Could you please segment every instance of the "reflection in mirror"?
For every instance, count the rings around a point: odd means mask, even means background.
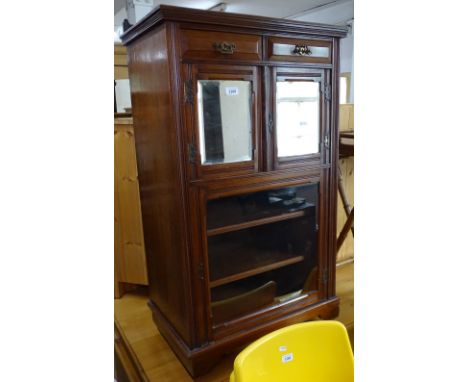
[[[320,83],[309,81],[291,81],[277,81],[276,86],[276,133],[278,157],[283,157],[305,155],[311,154],[319,152],[319,148],[320,106]]]
[[[252,159],[252,117],[251,113],[252,97],[251,81],[205,80],[199,80],[197,88],[198,112],[198,122],[199,130],[201,163],[206,165],[247,161]]]

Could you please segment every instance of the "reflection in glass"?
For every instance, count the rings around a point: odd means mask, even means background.
[[[247,161],[252,159],[252,148],[251,81],[205,80],[199,80],[197,89],[198,111],[198,123],[199,129],[201,162],[206,165],[213,164]]]
[[[319,110],[319,99],[320,83],[309,81],[278,81],[276,84],[276,126],[278,157],[283,157],[305,155],[319,152],[319,121],[320,115]]]

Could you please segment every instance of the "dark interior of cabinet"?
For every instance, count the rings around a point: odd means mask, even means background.
[[[316,281],[318,263],[317,256],[317,232],[316,221],[318,197],[318,183],[304,186],[283,188],[208,201],[207,205],[208,249],[209,267],[213,321],[215,325],[272,304],[281,303],[317,288]]]

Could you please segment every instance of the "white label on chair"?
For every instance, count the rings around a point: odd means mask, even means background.
[[[282,356],[282,362],[285,363],[293,361],[293,353],[289,353],[287,354]]]
[[[280,346],[279,349],[280,352],[283,352],[287,350],[287,347],[283,345],[284,346]]]

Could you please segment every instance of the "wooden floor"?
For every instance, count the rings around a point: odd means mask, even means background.
[[[115,353],[129,376],[129,381],[172,382],[188,382],[193,381],[159,332],[152,320],[151,314],[147,304],[147,297],[142,293],[130,293],[115,301],[114,310],[115,315],[116,339]],[[353,343],[354,313],[354,263],[337,267],[337,294],[341,299],[340,314],[337,320],[341,321],[348,329],[350,337]],[[224,358],[210,373],[196,379],[197,382],[223,382],[228,381],[236,353]],[[117,382],[124,382],[123,378]]]

